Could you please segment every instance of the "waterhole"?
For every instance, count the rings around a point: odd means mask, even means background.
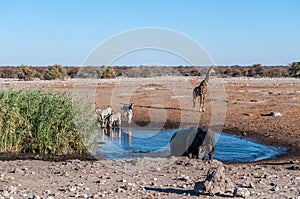
[[[126,129],[117,128],[110,130],[101,130],[97,139],[97,143],[99,143],[92,153],[96,158],[101,159],[129,158],[148,157],[170,157],[170,140],[171,138],[177,130],[171,129],[158,130],[156,129],[132,129],[128,128]],[[251,162],[278,157],[287,152],[287,149],[283,147],[270,146],[258,143],[250,139],[246,139],[236,136],[223,133],[214,135],[217,141],[216,148],[214,155],[215,159],[225,162]]]

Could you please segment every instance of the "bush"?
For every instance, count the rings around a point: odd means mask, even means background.
[[[233,69],[232,71],[232,75],[230,76],[234,77],[238,77],[243,76],[243,74],[241,70],[239,69]]]
[[[195,69],[191,70],[191,72],[187,75],[190,76],[200,76],[201,75],[199,71]],[[185,74],[185,76],[186,76],[186,75]]]
[[[2,70],[1,70],[0,74],[1,72],[1,78],[15,78],[17,77],[17,73],[15,69],[11,68],[6,68]]]
[[[231,77],[232,73],[232,69],[229,67],[225,69],[224,72],[225,77]]]
[[[38,153],[65,154],[86,152],[86,149],[82,141],[81,136],[88,132],[92,132],[92,127],[86,124],[89,118],[95,120],[95,118],[90,117],[84,112],[87,108],[81,108],[72,104],[72,97],[65,94],[59,94],[52,92],[48,92],[41,90],[30,90],[24,91],[2,90],[0,93],[0,152],[21,153],[21,152]],[[77,123],[79,123],[86,129],[81,129],[78,132]],[[81,118],[82,120],[75,120],[75,118]]]
[[[289,70],[290,75],[294,77],[300,77],[300,62],[293,62],[290,66],[291,68]]]
[[[47,70],[46,71],[44,75],[44,79],[46,80],[63,79],[65,78],[67,73],[66,72],[66,71],[61,65],[57,64],[51,67]]]
[[[68,67],[67,70],[67,75],[71,78],[76,78],[77,76],[77,72],[78,74],[79,68],[77,67]]]
[[[36,70],[34,68],[26,66],[23,66],[19,69],[18,74],[18,78],[21,79],[25,81],[29,81],[33,80],[33,78],[35,75],[36,74]]]
[[[108,67],[104,65],[104,66],[101,67],[97,72],[97,77],[102,79],[107,78],[115,78],[117,76],[115,71],[112,67]]]
[[[253,65],[253,66],[256,76],[263,77],[267,76],[266,75],[266,73],[264,67],[260,64],[257,64]]]

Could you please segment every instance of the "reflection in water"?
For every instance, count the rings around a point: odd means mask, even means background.
[[[110,129],[101,129],[100,133],[103,141],[107,141],[119,148],[125,152],[142,153],[154,152],[163,148],[169,145],[170,137],[174,134],[174,130],[156,130],[152,129],[150,130],[134,129],[134,134],[131,128],[114,128]],[[163,137],[168,139],[160,139]]]
[[[103,143],[97,147],[92,153],[96,158],[106,157],[105,159],[122,158],[152,157],[170,157],[170,140],[171,138],[177,130],[169,129],[160,130],[154,129],[147,129],[115,128],[109,129],[103,128],[99,133],[98,139]],[[280,147],[274,147],[260,144],[250,141],[252,140],[240,139],[239,137],[228,135],[224,133],[215,135],[218,139],[215,155],[215,159],[223,161],[234,162],[249,162],[276,157],[286,152],[288,149]]]
[[[103,141],[109,141],[112,143],[117,143],[119,147],[126,150],[132,148],[132,131],[131,129],[127,129],[126,131],[121,130],[121,128],[102,128],[100,131],[100,136]]]

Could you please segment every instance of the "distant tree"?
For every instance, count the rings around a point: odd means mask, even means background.
[[[240,69],[242,76],[247,76],[247,71],[244,67],[240,67]]]
[[[47,69],[47,67],[34,67],[36,71],[36,74],[33,76],[36,78],[43,79],[43,77]]]
[[[230,76],[235,77],[239,77],[243,75],[241,69],[233,69],[232,71],[232,75]]]
[[[218,73],[223,77],[225,77],[224,73],[224,69],[225,70],[223,66],[219,66],[218,69]]]
[[[200,76],[201,75],[199,71],[196,69],[194,69],[190,71],[189,75],[192,76]]]
[[[55,65],[47,69],[44,75],[44,79],[49,80],[59,79],[63,79],[65,78],[67,73],[66,72],[65,68],[62,67],[62,65],[56,64]]]
[[[295,77],[300,77],[300,62],[293,62],[290,66],[289,72],[290,76]]]
[[[231,77],[232,75],[232,69],[230,67],[226,67],[226,68],[223,72],[225,77]]]
[[[269,67],[267,71],[266,72],[266,76],[271,77],[281,77],[282,75],[281,70],[280,72],[280,68],[276,67]]]
[[[26,65],[22,65],[18,72],[18,75],[17,75],[19,79],[26,81],[30,81],[34,79],[33,78],[35,75],[36,74],[36,70],[32,67],[30,67]]]
[[[98,79],[99,78],[103,79],[106,78],[114,78],[118,75],[116,73],[112,67],[108,67],[105,65],[103,65],[97,72]]]
[[[261,64],[255,64],[252,66],[255,72],[256,76],[263,77],[267,76],[266,75],[266,74],[265,70]]]
[[[250,77],[255,77],[255,72],[253,68],[254,67],[249,67],[247,71],[247,76]]]
[[[1,71],[1,78],[16,78],[17,76],[17,71],[13,68],[6,68],[2,70]]]
[[[79,70],[79,68],[77,67],[70,67],[68,68],[67,69],[67,75],[71,78],[75,78],[76,77]]]

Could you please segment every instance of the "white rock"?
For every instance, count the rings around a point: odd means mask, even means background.
[[[235,189],[233,195],[236,197],[241,197],[246,198],[250,196],[250,191],[246,188],[241,188],[239,187]]]
[[[17,189],[17,187],[13,186],[9,186],[8,190],[10,193],[14,193]]]
[[[6,198],[8,198],[10,195],[10,193],[6,190],[5,189],[2,193],[2,196]]]
[[[74,192],[76,189],[76,187],[70,187],[69,190],[70,192]]]

